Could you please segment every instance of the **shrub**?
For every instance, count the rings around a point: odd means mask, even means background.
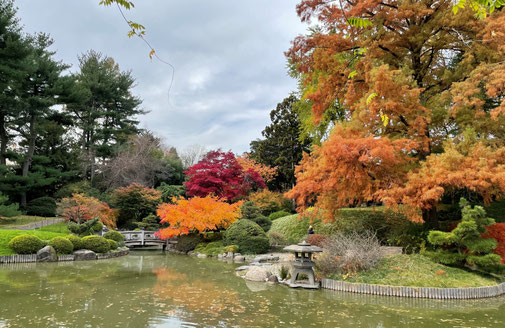
[[[83,248],[83,246],[81,238],[77,236],[73,235],[70,235],[66,237],[72,244],[73,246],[73,250],[75,251]]]
[[[96,198],[100,198],[103,196],[98,189],[92,187],[89,181],[85,180],[69,184],[68,184],[59,189],[55,194],[55,197],[59,199],[72,197],[72,195],[77,194],[81,194],[86,196],[90,196]]]
[[[359,271],[364,271],[368,270],[376,265],[382,257],[382,253],[380,248],[380,244],[376,236],[372,232],[364,233],[355,233],[344,234],[340,233],[330,237],[326,241],[324,245],[325,248],[322,254],[318,255],[315,260],[317,269],[326,275],[334,273],[347,274],[355,274]]]
[[[284,246],[288,244],[286,239],[284,235],[281,233],[273,231],[269,231],[267,234],[269,239],[270,245],[273,246]]]
[[[8,245],[12,250],[18,254],[33,254],[45,246],[45,243],[39,238],[35,236],[31,235],[21,235],[14,238],[10,241]]]
[[[494,272],[498,270],[503,270],[505,266],[500,265],[501,260],[501,256],[492,253],[498,244],[495,238],[483,238],[482,235],[487,231],[486,227],[494,224],[494,220],[487,217],[484,208],[480,206],[471,207],[466,200],[462,198],[460,204],[462,211],[462,220],[452,232],[430,231],[428,237],[428,241],[436,247],[435,251],[425,252],[434,261],[444,264],[459,266],[465,266],[490,272]]]
[[[156,189],[160,191],[161,191],[161,199],[163,203],[171,203],[174,197],[185,196],[185,186],[183,185],[169,185],[163,182],[162,182],[160,186]]]
[[[203,234],[203,238],[205,242],[211,242],[218,241],[223,239],[223,233],[220,231],[211,231]]]
[[[287,266],[282,265],[280,269],[280,271],[279,275],[282,281],[283,280],[284,280],[288,278],[289,272],[289,267]]]
[[[204,243],[200,243],[196,246],[194,250],[197,252],[210,256],[215,256],[223,252],[223,245],[222,241],[216,241],[214,242]]]
[[[160,230],[162,226],[160,223],[160,218],[153,214],[151,214],[141,220],[141,222],[135,222],[134,225],[138,228],[148,231],[155,231]]]
[[[81,224],[70,222],[67,225],[68,230],[73,233],[80,236],[86,236],[91,235],[102,230],[103,226],[104,225],[100,222],[99,222],[98,218],[94,218],[94,219],[89,220]]]
[[[225,232],[224,239],[224,245],[237,245],[241,254],[258,254],[267,252],[269,248],[269,240],[264,231],[258,224],[246,219],[242,219],[232,224]]]
[[[255,206],[253,202],[249,201],[244,203],[241,207],[241,218],[250,220],[256,223],[266,232],[270,229],[272,223],[271,220],[263,215],[262,214],[259,207]]]
[[[250,220],[256,223],[266,232],[267,232],[270,230],[272,223],[272,222],[269,218],[262,215],[260,215]]]
[[[503,265],[505,262],[505,223],[497,223],[495,224],[487,227],[487,232],[486,232],[481,236],[484,238],[493,238],[497,241],[498,245],[497,246],[494,250],[494,253],[501,256],[502,259],[501,262]]]
[[[26,211],[28,215],[32,215],[46,217],[54,217],[56,213],[56,203],[54,198],[50,197],[42,197],[31,200],[26,207]]]
[[[229,253],[227,252],[237,253],[239,251],[239,247],[236,245],[228,245],[223,248],[223,252]]]
[[[119,209],[119,214],[117,223],[118,227],[135,228],[134,222],[137,222],[151,214],[155,214],[157,206],[161,203],[162,192],[161,191],[146,187],[136,183],[134,183],[129,186],[117,189],[112,193],[111,200],[114,207]]]
[[[262,214],[267,216],[275,212],[283,210],[287,212],[293,212],[293,206],[292,202],[288,199],[284,197],[282,193],[275,192],[269,191],[267,188],[262,190],[254,193],[249,196],[249,200],[253,202],[255,206],[259,208]]]
[[[117,243],[121,243],[124,242],[124,236],[120,232],[111,230],[111,231],[106,232],[103,236],[105,238],[109,240],[113,240],[117,242]]]
[[[119,246],[118,242],[115,242],[117,241],[111,239],[107,239],[108,242],[110,247],[110,250],[116,250]]]
[[[53,247],[58,254],[71,254],[74,249],[73,243],[71,241],[64,237],[55,237],[49,241],[48,245]]]
[[[329,237],[325,235],[321,234],[310,234],[306,240],[306,241],[312,245],[320,247],[323,247],[324,245],[327,241]]]
[[[269,218],[273,221],[277,219],[283,217],[288,216],[291,214],[283,210],[280,211],[274,212],[269,215]]]
[[[82,238],[82,243],[83,249],[91,250],[92,251],[96,253],[105,253],[109,251],[110,249],[110,245],[108,240],[100,236],[87,236]]]
[[[61,215],[66,222],[73,222],[79,224],[81,224],[91,219],[92,219],[91,215],[89,214],[87,208],[86,210],[83,206],[78,205],[64,209]]]
[[[19,206],[17,203],[13,203],[8,205],[5,203],[8,203],[8,197],[4,195],[0,192],[0,218],[3,217],[9,217],[18,216],[22,214],[19,210]]]
[[[181,252],[187,253],[188,252],[194,250],[197,245],[202,241],[202,236],[199,234],[194,233],[192,234],[184,235],[180,235],[177,240],[177,245],[176,243],[175,249]]]

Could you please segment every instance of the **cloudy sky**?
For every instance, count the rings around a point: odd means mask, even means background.
[[[56,58],[72,65],[73,72],[77,69],[77,56],[92,48],[114,58],[123,70],[131,70],[138,83],[133,92],[143,99],[143,108],[151,112],[140,118],[142,127],[153,131],[164,138],[166,143],[181,149],[194,144],[203,145],[210,149],[220,148],[240,153],[248,150],[250,141],[260,137],[262,129],[269,123],[269,112],[284,98],[296,89],[296,81],[287,76],[286,61],[283,53],[290,47],[290,42],[296,35],[306,32],[306,27],[296,15],[295,8],[298,0],[265,0],[243,1],[221,0],[137,0],[135,9],[125,13],[129,19],[145,25],[147,30],[146,37],[156,50],[158,55],[175,66],[176,71],[172,88],[168,96],[171,77],[170,67],[155,60],[151,61],[148,56],[149,50],[139,38],[127,39],[128,28],[116,7],[103,7],[98,5],[99,0],[14,0],[25,32],[45,32],[50,34],[55,41]]]

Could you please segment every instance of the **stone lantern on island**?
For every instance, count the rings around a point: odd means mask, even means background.
[[[322,252],[323,250],[321,247],[313,246],[305,241],[303,241],[296,245],[291,245],[284,248],[284,250],[294,253],[295,257],[294,261],[292,261],[293,269],[290,281],[288,285],[291,287],[298,287],[315,289],[319,288],[319,284],[315,282],[314,273],[313,268],[315,264],[312,260],[312,254],[318,252]],[[300,274],[306,274],[308,277],[308,283],[297,281],[297,279]]]

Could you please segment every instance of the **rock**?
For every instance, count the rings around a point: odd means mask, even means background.
[[[51,246],[46,246],[44,247],[38,251],[36,256],[37,258],[37,262],[54,262],[58,260],[55,249]]]
[[[279,256],[275,256],[271,254],[266,254],[268,255],[261,255],[254,258],[251,262],[257,263],[268,262],[278,262],[279,260]]]
[[[234,256],[240,256],[243,254],[239,253],[234,253]]]
[[[263,267],[271,266],[274,264],[270,263],[264,263],[256,262],[252,262],[248,264],[252,265],[250,266]]]
[[[246,281],[247,280],[254,281],[266,281],[267,278],[273,274],[270,271],[265,268],[259,267],[251,267],[247,272],[245,276]]]
[[[207,255],[205,254],[200,254],[200,252],[197,256],[197,258],[207,258]]]
[[[97,256],[96,253],[90,250],[81,249],[83,250],[78,250],[73,253],[75,257],[74,258],[75,261],[82,261],[91,260],[95,260]]]
[[[218,254],[217,258],[219,259],[223,259],[225,256],[225,254]]]
[[[279,281],[276,275],[272,275],[268,277],[267,280],[270,283],[278,283]]]
[[[241,271],[249,269],[249,266],[245,265],[238,267],[234,270],[237,271]]]
[[[232,252],[228,252],[226,256],[228,258],[233,258],[234,257],[234,253]]]
[[[239,256],[235,256],[234,259],[234,261],[239,262],[243,262],[245,261],[245,257],[240,255]]]

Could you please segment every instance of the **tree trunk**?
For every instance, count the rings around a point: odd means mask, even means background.
[[[33,114],[30,119],[28,142],[28,149],[23,161],[22,176],[24,178],[28,176],[35,148],[35,117]],[[21,204],[20,204],[22,208],[26,208],[27,200],[27,192],[23,191],[21,194]]]
[[[6,118],[4,113],[0,113],[0,165],[6,165],[6,156],[5,156],[7,148],[8,138],[6,126],[6,121],[5,123]]]
[[[431,207],[433,208],[423,210],[422,212],[422,216],[425,223],[429,228],[438,229],[439,227],[438,217],[437,214],[437,210],[435,206]]]

